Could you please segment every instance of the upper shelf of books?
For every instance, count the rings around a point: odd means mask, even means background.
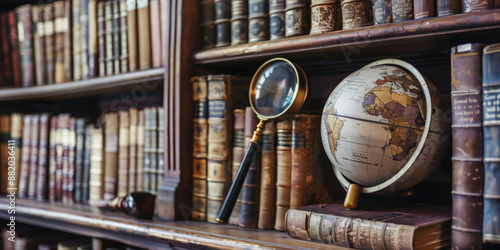
[[[140,86],[144,84],[149,85],[143,87],[147,88],[153,82],[163,81],[165,69],[161,67],[121,74],[75,81],[57,84],[33,86],[34,87],[16,88],[0,88],[0,101],[22,100],[43,99],[62,99],[100,95],[132,89],[136,86]]]
[[[315,60],[327,57],[334,60],[344,58],[345,53],[358,53],[363,52],[367,56],[379,53],[394,55],[417,53],[423,52],[432,53],[445,51],[449,54],[449,48],[454,44],[462,42],[464,38],[469,42],[473,40],[496,39],[500,31],[500,9],[470,13],[458,14],[449,16],[428,18],[373,26],[368,26],[346,30],[340,30],[314,35],[307,35],[222,47],[203,50],[194,54],[194,60],[196,64],[201,65],[221,63],[232,63],[253,60],[262,60],[272,57],[279,56],[293,58],[311,58]]]

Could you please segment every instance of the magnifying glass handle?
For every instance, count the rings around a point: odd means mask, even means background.
[[[227,223],[235,204],[238,197],[251,163],[253,159],[258,146],[261,132],[263,127],[264,121],[261,120],[258,124],[244,157],[241,163],[237,173],[232,183],[229,191],[225,199],[218,216],[216,221],[223,223]]]

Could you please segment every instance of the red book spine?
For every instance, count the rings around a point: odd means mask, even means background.
[[[10,64],[12,65],[12,73],[14,86],[21,86],[21,78],[19,60],[18,38],[17,33],[17,29],[14,27],[17,27],[16,22],[15,12],[16,11],[12,10],[8,12],[8,21],[10,29],[10,44],[11,60]]]
[[[10,85],[11,81],[11,76],[10,63],[8,55],[10,54],[9,49],[8,43],[7,39],[1,39],[0,42],[0,49],[2,53],[0,60],[2,61],[2,68],[0,69],[2,72],[2,86],[9,85]],[[6,13],[2,13],[1,15],[0,13],[0,37],[7,37],[7,27],[8,23],[7,19],[7,15]]]

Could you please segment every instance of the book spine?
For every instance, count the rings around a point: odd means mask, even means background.
[[[344,30],[353,29],[353,28],[366,26],[368,21],[368,14],[367,9],[368,11],[367,1],[361,0],[341,0],[342,25]],[[394,8],[394,1],[393,6]]]
[[[104,198],[104,170],[103,166],[104,161],[103,156],[104,158],[103,149],[104,151],[103,142],[103,132],[102,128],[95,127],[92,128],[91,141],[91,157],[90,170],[89,193],[89,204],[92,205],[96,203]]]
[[[120,13],[119,1],[117,0],[113,0],[112,3],[112,10],[113,28],[112,32],[113,36],[113,61],[114,73],[118,75],[121,71],[121,66],[120,68],[121,62],[120,56],[121,52],[121,40]]]
[[[413,20],[414,18],[413,0],[394,0],[392,1],[393,21],[394,23],[403,21],[408,20]]]
[[[126,196],[129,190],[128,186],[129,182],[129,164],[128,160],[129,158],[129,151],[128,153],[129,145],[129,133],[130,119],[128,110],[119,110],[119,120],[118,143],[119,146],[118,151],[118,185],[117,196],[122,197]]]
[[[81,47],[81,79],[89,79],[89,0],[80,0],[80,17]]]
[[[92,131],[94,128],[93,124],[87,124],[85,127],[84,135],[83,152],[83,167],[82,172],[81,195],[81,199],[82,203],[88,203],[89,201],[90,174],[91,160],[91,155]]]
[[[57,159],[57,150],[59,137],[58,134],[58,116],[52,116],[50,120],[50,124],[49,147],[49,160],[48,173],[49,177],[48,190],[48,197],[49,201],[57,201],[56,192],[56,181]]]
[[[4,181],[0,182],[0,193],[4,194],[8,194],[8,189],[14,186],[7,185],[8,181],[9,173],[9,169],[13,170],[9,164],[9,140],[11,140],[9,132],[10,132],[10,115],[6,114],[4,115],[0,115],[0,150],[2,150],[0,153],[0,176]],[[12,145],[20,146],[20,144],[15,143]]]
[[[191,78],[191,81],[193,89],[193,165],[193,209],[190,217],[194,220],[205,221],[206,219],[207,193],[207,161],[208,127],[207,120],[208,116],[207,85],[207,76],[196,76]]]
[[[151,68],[151,34],[150,15],[149,0],[137,0],[137,5],[138,41],[138,48],[140,48],[139,53],[139,69],[146,69]]]
[[[259,210],[259,215],[258,228],[265,229],[273,229],[274,227],[276,210],[276,177],[277,173],[276,164],[276,124],[272,121],[268,121],[264,127],[261,145],[262,145],[261,160],[261,180]]]
[[[436,4],[435,0],[414,0],[414,18],[415,20],[424,18],[433,17],[435,16],[435,4]]]
[[[8,22],[10,27],[9,31],[10,37],[10,44],[11,45],[10,50],[10,54],[11,60],[10,62],[12,66],[12,73],[13,85],[19,87],[21,86],[22,79],[22,75],[20,62],[19,45],[19,39],[17,30],[16,15],[15,10],[8,11]]]
[[[145,148],[145,110],[143,109],[138,111],[138,115],[137,136],[137,167],[136,172],[137,170],[136,182],[137,180],[136,186],[137,186],[136,190],[139,191],[145,191],[144,176],[145,158],[144,154]]]
[[[161,55],[161,66],[164,66],[166,58],[165,57],[167,49],[165,48],[167,39],[169,39],[167,32],[167,19],[168,13],[164,10],[170,9],[170,3],[167,3],[167,0],[160,0],[160,7],[159,5],[160,13],[160,22],[161,40],[161,44],[160,42],[162,54]]]
[[[482,46],[478,44],[464,44],[452,48],[451,59],[452,82],[451,99],[453,109],[452,116],[452,174],[453,178],[452,187],[452,208],[453,213],[452,226],[452,247],[456,249],[462,249],[472,246],[481,250],[483,197],[483,165],[482,161],[483,151],[482,118],[481,59]]]
[[[99,54],[98,49],[98,34],[97,23],[98,19],[97,14],[97,0],[88,0],[88,70],[88,74],[90,78],[98,77],[98,58]]]
[[[55,56],[56,54],[55,63],[55,83],[61,83],[66,80],[65,61],[64,57],[65,45],[65,35],[68,30],[67,19],[65,15],[65,2],[61,1],[57,1],[59,2],[54,2],[54,14],[55,48]]]
[[[277,129],[277,134],[276,157],[277,161],[276,202],[276,214],[275,229],[279,231],[283,231],[286,229],[285,218],[286,211],[290,208],[291,168],[292,125],[291,119],[283,119],[285,120],[278,121],[276,125]]]
[[[286,0],[285,17],[286,22],[285,31],[285,36],[288,37],[295,36],[304,35],[309,33],[309,10],[308,1],[304,0]]]
[[[70,200],[68,199],[69,175],[69,163],[68,159],[70,140],[70,136],[71,116],[66,113],[64,114],[59,114],[58,121],[58,136],[59,138],[57,148],[57,158],[56,181],[56,196],[57,200],[62,200],[63,203],[70,203]]]
[[[31,116],[30,140],[30,156],[29,163],[28,198],[36,198],[36,193],[38,173],[38,162],[39,138],[40,118],[40,114],[35,114]]]
[[[32,6],[28,4],[17,8],[16,11],[18,18],[17,29],[18,27],[19,49],[19,54],[21,63],[22,71],[22,87],[35,86],[34,58],[33,39],[34,28],[32,18]]]
[[[138,110],[135,108],[130,108],[129,111],[130,124],[129,129],[129,141],[128,156],[129,154],[128,163],[128,174],[129,172],[128,181],[128,193],[130,193],[137,190],[137,162],[138,140],[137,136],[138,124]]]
[[[214,0],[215,11],[215,15],[216,37],[217,37],[216,42],[216,47],[221,47],[230,45],[231,41],[231,4],[230,0]]]
[[[269,18],[270,26],[270,40],[280,39],[285,37],[285,0],[270,0],[269,3],[269,14],[270,20]]]
[[[494,4],[494,0],[482,0],[478,1],[466,0],[462,0],[462,13],[466,13],[473,12],[488,10],[493,8]]]
[[[248,42],[255,42],[267,40],[269,39],[269,10],[268,12],[269,5],[268,0],[248,0],[249,5],[248,12],[249,10],[248,17]]]
[[[127,21],[128,43],[129,69],[129,71],[135,71],[139,68],[138,53],[138,35],[137,4],[136,0],[127,0]]]
[[[77,203],[81,203],[83,200],[83,185],[84,181],[83,177],[84,173],[84,158],[85,136],[85,118],[77,118],[76,121],[75,133],[76,133],[75,155],[74,164],[75,168],[74,173],[74,201]]]
[[[74,189],[75,161],[74,163],[75,156],[76,134],[76,119],[72,117],[69,117],[69,122],[66,131],[67,136],[63,137],[63,195],[62,199],[64,203],[72,204],[74,202],[73,197],[74,193]]]
[[[215,11],[214,0],[201,0],[200,4],[201,10],[201,14],[200,21],[201,19],[202,42],[202,49],[206,49],[215,47],[216,36],[215,23]]]
[[[156,170],[157,182],[156,190],[159,190],[161,185],[162,185],[164,177],[164,155],[165,143],[164,139],[165,133],[165,125],[164,120],[165,116],[163,107],[157,107],[158,116],[157,129],[157,147],[156,151],[157,161],[157,166]]]
[[[128,25],[127,14],[127,0],[120,0],[119,4],[120,10],[120,42],[121,40],[120,49],[120,63],[121,73],[124,73],[129,72],[129,66],[128,45],[128,30],[127,23]]]
[[[500,189],[497,182],[500,178],[500,152],[498,140],[498,136],[500,132],[500,122],[499,115],[500,111],[499,98],[498,94],[500,89],[500,75],[497,69],[500,64],[500,44],[496,43],[488,46],[484,48],[482,61],[483,69],[482,68],[483,78],[482,84],[483,90],[483,114],[484,158],[484,200],[483,233],[483,242],[496,244],[500,243],[500,228],[499,224],[496,220],[500,215]]]
[[[387,23],[392,23],[393,16],[392,11],[392,0],[372,0],[371,3],[372,3],[372,7],[373,19],[374,25],[379,25]]]
[[[120,72],[114,72],[114,49],[113,47],[115,43],[114,42],[113,29],[114,31],[113,18],[113,1],[109,0],[104,3],[104,8],[105,38],[105,47],[106,53],[105,61],[106,69],[105,71],[107,76],[112,75]]]
[[[231,45],[244,44],[248,42],[248,0],[232,0],[231,3],[231,32],[230,30],[231,36]]]
[[[52,84],[55,82],[54,77],[55,77],[54,73],[55,61],[55,48],[54,25],[54,3],[48,4],[44,6],[44,25],[45,31],[44,35],[45,39],[45,50],[46,70],[47,84]]]
[[[0,41],[0,69],[3,69],[1,70],[0,71],[0,86],[8,86],[8,84],[5,80],[4,75],[4,71],[6,68],[4,65],[4,59],[5,57],[3,53],[3,41]],[[0,36],[4,35],[3,34],[4,24],[2,18],[3,13],[0,13]]]
[[[151,42],[151,53],[152,67],[159,67],[162,65],[161,56],[162,53],[161,48],[161,24],[160,15],[159,0],[150,0],[150,4],[149,6],[150,10]]]
[[[104,131],[105,135],[104,140],[104,167],[103,165],[104,173],[104,199],[109,200],[115,198],[117,195],[117,183],[118,151],[118,117],[117,113],[110,112],[105,115],[105,126]]]
[[[459,0],[437,0],[436,4],[437,8],[437,15],[438,17],[447,16],[455,14],[459,14],[461,12],[460,5],[461,1]]]
[[[149,126],[150,132],[149,134],[150,138],[149,140],[150,144],[149,153],[150,151],[149,158],[150,162],[149,173],[150,188],[149,189],[152,194],[157,194],[157,175],[158,163],[157,158],[158,136],[157,132],[158,120],[158,111],[157,107],[150,107]]]
[[[105,4],[103,1],[99,1],[97,7],[97,28],[98,50],[98,68],[99,76],[104,77],[102,76],[106,76],[106,45],[105,14],[104,16],[105,8]]]
[[[15,181],[13,186],[11,182],[9,182],[8,188],[19,188],[20,173],[20,169],[22,157],[22,149],[23,147],[22,142],[23,120],[23,114],[17,113],[12,113],[10,121],[10,139],[14,141],[16,145],[14,152],[17,157],[15,159],[15,164],[16,168],[15,175]]]
[[[234,181],[238,170],[244,157],[245,153],[245,109],[236,109],[233,111],[234,123],[233,137],[232,166],[232,181]],[[237,225],[239,224],[241,205],[241,192],[240,192],[230,217],[229,220],[229,224],[233,224]]]
[[[2,45],[2,51],[3,57],[2,57],[4,68],[2,69],[5,82],[5,85],[9,86],[13,84],[12,73],[12,65],[10,62],[10,53],[9,40],[7,39],[2,39],[1,43]],[[1,31],[0,35],[3,37],[8,37],[9,33],[9,29],[10,27],[8,21],[8,13],[1,13],[0,15],[2,22],[0,27]]]
[[[311,12],[311,27],[310,34],[318,34],[335,30],[338,10],[337,11],[338,5],[338,0],[312,0],[310,8]]]
[[[64,1],[64,13],[65,19],[63,19],[65,23],[66,27],[64,34],[64,65],[65,77],[65,81],[68,82],[73,80],[73,60],[72,53],[73,47],[72,49],[73,44],[72,35],[72,26],[73,20],[71,1]],[[63,25],[65,24],[60,24]]]
[[[258,224],[259,213],[260,183],[260,173],[261,153],[258,148],[250,165],[241,190],[241,207],[239,219],[239,225],[243,227],[256,228]],[[248,148],[253,135],[253,132],[257,126],[259,120],[251,107],[247,107],[245,110],[245,148]]]
[[[73,50],[73,76],[74,80],[82,80],[82,50],[83,42],[82,31],[81,18],[80,20],[81,12],[81,0],[72,0],[72,28]]]
[[[29,183],[30,158],[31,142],[31,127],[32,115],[24,115],[23,119],[22,140],[21,162],[20,166],[19,187],[18,191],[19,197],[23,198],[28,197]]]
[[[143,187],[145,192],[150,192],[152,191],[151,184],[151,161],[152,153],[151,143],[152,145],[151,138],[152,129],[151,122],[151,108],[145,108],[144,111],[144,153],[143,176]]]

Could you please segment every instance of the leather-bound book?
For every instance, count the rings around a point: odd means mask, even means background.
[[[138,140],[138,136],[137,132],[138,128],[138,110],[135,108],[131,108],[128,110],[129,114],[129,129],[128,127],[129,133],[128,138],[129,142],[128,153],[129,158],[128,159],[128,192],[127,194],[137,190],[137,162]]]
[[[34,55],[33,36],[34,30],[32,16],[32,5],[28,4],[21,6],[16,9],[16,11],[18,22],[17,28],[18,28],[19,49],[19,53],[21,65],[22,77],[22,87],[35,86]]]
[[[274,121],[268,121],[265,125],[262,134],[262,139],[261,143],[262,147],[261,158],[261,175],[260,192],[259,213],[258,228],[263,229],[274,229],[276,213],[276,177],[277,173],[276,154],[276,126]]]
[[[436,0],[415,0],[413,1],[414,5],[414,20],[423,18],[434,17],[435,15],[435,8]]]
[[[36,199],[42,201],[47,200],[48,180],[48,175],[49,143],[50,121],[50,116],[47,112],[40,115],[39,128],[38,156],[37,176],[36,181]]]
[[[2,72],[4,83],[4,85],[9,86],[13,84],[12,77],[12,66],[10,62],[10,53],[9,40],[7,39],[1,39],[0,44],[1,44],[2,56],[3,54],[1,61],[2,59],[3,65]],[[4,37],[8,37],[9,31],[8,17],[8,13],[4,13],[0,13],[1,23],[0,32],[0,36]]]
[[[191,79],[193,90],[193,177],[193,208],[191,214],[191,219],[195,220],[206,221],[207,190],[207,166],[208,120],[207,81],[207,76],[193,76]]]
[[[138,19],[137,8],[137,0],[127,0],[127,37],[128,41],[127,46],[128,44],[129,67],[129,71],[135,71],[139,68],[138,53],[139,55],[138,46],[138,22],[137,17]]]
[[[138,35],[137,40],[138,38],[139,58],[139,69],[146,69],[151,68],[151,59],[152,55],[151,44],[151,34],[150,15],[149,0],[137,0],[137,11]]]
[[[159,189],[163,182],[164,176],[164,155],[165,143],[164,139],[165,133],[165,124],[164,120],[165,116],[163,107],[157,107],[158,116],[157,127],[156,126],[157,132],[157,139],[156,156],[157,160],[156,173],[157,177],[156,186],[156,190],[160,190]]]
[[[66,81],[65,56],[64,52],[65,50],[65,35],[68,31],[67,18],[65,15],[65,1],[55,1],[54,4],[54,17],[55,47],[55,83],[62,83]]]
[[[374,25],[378,25],[392,22],[392,0],[371,0],[372,6],[373,19]]]
[[[36,198],[36,194],[38,174],[38,169],[39,147],[39,139],[40,117],[39,113],[31,115],[30,150],[29,171],[28,198]]]
[[[83,199],[82,198],[83,194],[82,189],[84,181],[83,179],[84,171],[84,158],[85,136],[85,122],[86,124],[85,118],[76,118],[75,131],[76,140],[75,140],[74,169],[74,201],[77,203],[81,203]]]
[[[52,116],[50,119],[50,123],[49,146],[49,150],[48,173],[48,197],[49,201],[57,201],[56,192],[56,182],[57,160],[57,150],[59,137],[58,134],[58,116]]]
[[[275,229],[279,231],[285,231],[286,227],[285,222],[285,215],[290,207],[291,178],[292,158],[291,154],[292,138],[292,121],[290,117],[277,121],[276,127],[277,129],[276,135],[277,133],[276,157],[277,163],[276,198],[276,214]]]
[[[83,167],[82,172],[81,195],[81,202],[85,204],[89,202],[89,195],[90,179],[91,155],[92,136],[92,132],[94,128],[94,124],[86,124],[85,126],[83,148]]]
[[[309,25],[310,21],[308,1],[304,0],[286,0],[285,17],[286,22],[285,29],[285,36],[288,37],[295,36],[304,35],[309,33]]]
[[[121,73],[121,69],[120,65],[121,65],[120,59],[121,49],[121,36],[120,17],[120,13],[119,0],[112,0],[112,12],[113,28],[112,32],[113,36],[113,60],[114,74],[118,74]]]
[[[19,184],[18,191],[19,197],[23,198],[28,197],[29,183],[30,158],[31,142],[31,131],[32,115],[23,115],[22,142],[22,149],[20,157],[21,159],[21,164],[17,166],[19,166]]]
[[[119,9],[120,15],[120,43],[121,41],[120,48],[120,67],[121,71],[119,72],[124,73],[129,72],[129,64],[128,59],[129,61],[128,52],[128,30],[127,23],[128,25],[127,16],[127,0],[120,0],[119,5],[120,11]]]
[[[2,150],[0,153],[0,178],[5,181],[0,182],[0,193],[4,194],[8,194],[8,188],[15,187],[7,184],[11,181],[8,179],[9,175],[9,170],[13,170],[15,169],[10,169],[8,164],[9,160],[9,152],[12,151],[8,149],[10,143],[11,146],[19,146],[21,145],[14,143],[8,141],[11,140],[10,135],[10,114],[4,114],[0,116],[0,150]],[[15,147],[11,147],[11,149],[15,149]]]
[[[12,66],[12,75],[13,85],[19,87],[21,86],[22,76],[20,64],[19,43],[19,38],[17,30],[17,25],[16,14],[14,10],[10,10],[8,13],[8,23],[10,27],[9,32],[10,37],[6,37],[10,42],[10,63]]]
[[[72,0],[72,24],[73,58],[73,77],[74,81],[82,79],[82,48],[83,44],[81,20],[80,18],[81,12],[81,0]]]
[[[368,22],[368,11],[369,9],[368,2],[364,0],[341,0],[342,26],[344,30],[353,29],[353,28],[366,26]]]
[[[44,54],[45,47],[45,43],[44,32],[45,32],[43,16],[43,5],[32,5],[33,33],[33,44],[35,75],[35,85],[42,85],[46,83],[45,57],[45,52]]]
[[[88,60],[88,72],[89,78],[93,78],[98,76],[98,45],[97,14],[97,0],[88,0]]]
[[[241,204],[239,220],[239,225],[243,227],[256,228],[258,224],[259,212],[260,188],[260,177],[261,153],[258,148],[250,165],[241,190]],[[257,126],[259,120],[251,107],[246,107],[245,112],[245,148],[248,148],[253,135],[253,132]]]
[[[215,23],[215,11],[214,0],[200,0],[200,7],[201,11],[200,15],[202,36],[203,36],[202,43],[202,49],[206,49],[215,47],[216,36]]]
[[[483,237],[483,242],[498,244],[500,243],[500,225],[497,218],[500,218],[500,188],[498,180],[500,179],[500,144],[498,141],[498,136],[500,132],[500,118],[500,108],[498,92],[500,88],[500,72],[498,71],[500,64],[500,42],[486,46],[483,51],[482,67],[483,106],[483,114],[484,162],[484,192]]]
[[[318,204],[291,209],[286,213],[286,231],[293,238],[304,240],[320,242],[330,245],[359,249],[440,249],[449,248],[450,242],[450,233],[451,215],[449,207],[426,205],[419,204],[414,207],[401,208],[361,207],[355,210],[346,209],[339,203],[331,203],[324,205]]]
[[[482,111],[481,65],[482,44],[462,44],[451,49],[451,100],[453,109],[452,116],[452,171],[453,175],[452,188],[452,249],[464,249],[468,248],[481,249],[482,239],[483,181],[483,164],[482,160],[483,154]]]
[[[114,45],[115,45],[113,33],[114,29],[113,16],[113,0],[109,0],[104,2],[104,10],[105,44],[105,65],[106,69],[105,71],[107,76],[112,75],[120,72],[114,72],[115,67],[114,66]]]
[[[493,8],[494,4],[494,0],[484,0],[480,1],[466,0],[462,0],[462,13],[466,13],[473,12],[488,10]]]
[[[54,80],[55,64],[55,44],[54,21],[54,3],[44,5],[44,26],[45,34],[44,32],[45,44],[45,60],[46,80],[46,84],[52,84],[56,81]]]
[[[318,34],[335,30],[337,24],[336,23],[338,18],[337,16],[339,5],[337,0],[312,0],[310,5],[311,13],[311,27],[310,34]]]
[[[447,16],[455,14],[459,14],[461,11],[461,0],[437,0],[436,5],[437,11],[437,16],[439,17],[443,16]]]
[[[231,41],[231,45],[244,44],[248,42],[248,0],[232,0],[231,3]]]
[[[66,26],[64,34],[64,59],[65,77],[65,81],[68,82],[73,80],[73,54],[72,25],[73,21],[72,8],[71,1],[65,1],[64,6],[64,12],[65,19],[63,19]]]
[[[98,72],[100,77],[106,76],[106,40],[105,17],[105,2],[103,1],[99,1],[97,5],[97,28],[98,50]]]
[[[105,114],[104,133],[104,163],[103,167],[104,171],[104,199],[109,200],[115,198],[117,195],[117,185],[118,163],[118,131],[119,127],[118,114],[114,112],[109,112]]]
[[[168,15],[166,10],[170,8],[169,3],[167,3],[167,0],[160,0],[159,6],[160,10],[160,21],[161,41],[161,49],[162,53],[161,64],[164,67],[166,58],[165,57],[167,49],[165,48],[167,39],[169,39],[169,34],[167,34],[167,19]]]
[[[103,149],[104,151],[103,142],[103,129],[99,127],[92,127],[91,137],[90,168],[89,195],[89,203],[92,207],[97,204],[104,199],[104,158]]]
[[[270,40],[280,39],[285,37],[285,0],[270,0],[269,3],[269,13],[270,35]]]
[[[159,67],[164,64],[162,64],[161,37],[161,24],[160,26],[161,20],[160,15],[159,0],[150,0],[150,4],[149,6],[150,10],[151,42],[151,53],[152,67]]]
[[[80,40],[81,48],[81,79],[89,79],[89,0],[80,0],[80,26],[81,42]]]
[[[235,109],[233,112],[234,121],[233,132],[233,140],[232,163],[232,181],[234,181],[237,173],[245,154],[245,109]],[[241,192],[240,192],[228,222],[232,224],[238,225],[239,223],[241,204]]]
[[[248,24],[248,42],[255,42],[267,40],[269,39],[269,4],[268,0],[248,0],[249,5],[248,12],[249,10],[248,17],[249,17]]]
[[[152,192],[151,183],[151,159],[154,152],[151,145],[152,144],[151,139],[152,130],[151,119],[151,108],[144,108],[144,151],[143,149],[144,154],[143,175],[143,187],[145,192]]]
[[[75,162],[74,161],[75,157],[76,135],[76,120],[74,117],[70,117],[69,121],[69,125],[66,133],[63,132],[63,195],[62,199],[63,203],[73,204],[74,198],[73,200],[74,191]]]
[[[216,37],[216,47],[221,47],[230,45],[231,41],[231,4],[230,0],[214,0],[215,11],[215,15]]]
[[[150,107],[149,110],[149,117],[146,116],[146,120],[149,118],[149,126],[144,130],[149,131],[149,144],[150,146],[148,151],[145,151],[145,154],[149,152],[149,159],[150,163],[149,172],[149,189],[152,194],[156,194],[157,190],[157,168],[158,164],[157,157],[158,137],[157,133],[158,119],[158,111],[157,107]]]
[[[129,175],[129,135],[130,119],[128,110],[121,110],[118,112],[119,120],[118,143],[118,185],[117,196],[123,197],[127,195],[129,191],[128,187],[129,181],[128,179]]]
[[[392,1],[393,21],[394,23],[407,20],[413,20],[414,18],[413,0],[394,0]]]
[[[144,112],[145,113],[144,109],[138,111],[138,115],[137,136],[137,163],[136,168],[137,166],[136,172],[137,170],[136,181],[136,191],[145,191],[144,178],[144,173],[145,159],[144,155],[145,145],[145,132],[144,128],[145,118]]]
[[[20,173],[20,169],[22,157],[22,150],[23,146],[22,143],[23,121],[23,114],[19,113],[12,113],[10,119],[10,140],[14,141],[16,146],[14,150],[13,150],[16,156],[15,160],[15,164],[16,168],[14,186],[11,181],[9,184],[7,187],[18,188],[19,186]]]

